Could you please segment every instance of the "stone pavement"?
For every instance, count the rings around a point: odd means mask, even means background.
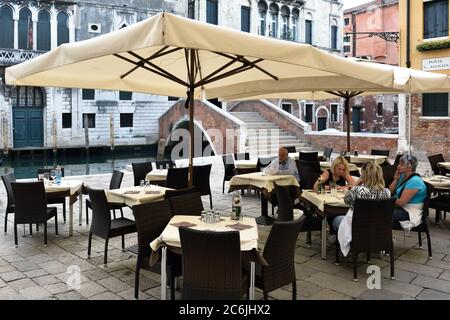
[[[68,223],[62,223],[61,209],[59,206],[60,236],[55,238],[53,221],[49,220],[48,235],[48,247],[43,247],[43,232],[34,231],[32,237],[23,235],[23,227],[19,226],[19,246],[15,248],[13,237],[13,215],[9,215],[8,234],[0,234],[0,299],[134,299],[134,272],[136,257],[132,254],[121,250],[120,237],[110,240],[107,266],[103,266],[103,255],[104,241],[93,236],[91,259],[87,259],[88,227],[85,222],[83,204],[83,221],[81,226],[78,225],[78,201],[74,211],[74,237],[68,237]],[[405,238],[403,231],[394,231],[395,260],[395,280],[390,279],[388,257],[372,257],[372,264],[378,265],[382,270],[381,290],[371,290],[366,287],[367,265],[364,254],[360,254],[359,282],[353,282],[351,262],[343,263],[339,266],[334,265],[334,245],[328,245],[327,261],[320,258],[320,232],[313,233],[312,247],[305,244],[305,234],[299,234],[295,255],[298,299],[450,299],[450,221],[444,221],[439,225],[434,225],[434,211],[430,220],[433,259],[429,260],[426,249],[427,241],[423,240],[423,248],[418,248],[417,233],[408,234]],[[199,159],[198,163],[213,162],[211,182],[214,207],[221,211],[231,211],[231,194],[222,194],[223,167],[220,158]],[[160,299],[160,275],[142,269],[140,279],[140,299]],[[246,193],[243,199],[243,213],[250,216],[258,217],[260,210],[259,200],[255,194]],[[96,188],[108,188],[110,175],[95,175],[82,177],[85,183]],[[291,299],[291,287],[287,286],[270,293],[271,299]],[[3,231],[6,196],[3,184],[0,186],[0,227]],[[74,284],[71,276],[74,266],[81,270],[81,282],[79,288],[67,285]],[[260,249],[264,246],[270,227],[259,225]],[[126,172],[122,186],[132,186],[132,172]],[[126,246],[136,242],[136,233],[126,237]],[[209,197],[204,197],[205,208],[209,206]],[[132,217],[131,210],[125,209],[126,217]],[[258,290],[255,297],[261,299],[263,294]],[[178,289],[177,297],[181,296]],[[81,179],[74,177],[69,179]]]

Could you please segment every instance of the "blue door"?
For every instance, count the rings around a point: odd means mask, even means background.
[[[361,108],[359,107],[353,107],[352,110],[352,120],[353,132],[360,132],[361,130],[360,122],[361,120]]]
[[[42,92],[39,88],[25,87],[17,87],[12,90],[13,120],[13,139],[15,148],[36,147],[43,147],[43,101]]]

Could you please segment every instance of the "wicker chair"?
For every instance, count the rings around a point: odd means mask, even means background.
[[[435,175],[445,174],[438,165],[439,162],[445,162],[444,156],[441,154],[434,154],[436,155],[428,156],[428,157],[431,167]]]
[[[204,210],[200,192],[193,192],[195,193],[190,193],[177,196],[173,196],[169,198],[170,205],[172,214],[177,215],[196,215],[200,216],[202,211]]]
[[[429,208],[435,209],[435,222],[438,223],[443,218],[445,221],[446,217],[446,213],[450,211],[450,195],[448,194],[440,194],[436,197],[434,197],[430,199],[429,204]],[[441,217],[441,212],[443,212],[443,217]]]
[[[109,190],[119,189],[123,178],[124,173],[120,171],[116,170],[114,170],[110,181]],[[126,204],[120,203],[113,203],[109,202],[110,207],[113,212],[114,219],[117,219],[116,218],[115,210],[120,210],[121,214],[121,217],[123,217],[123,212],[122,208],[126,206]],[[85,203],[86,211],[86,224],[89,224],[89,220],[88,209],[92,209],[92,205],[90,199],[87,198]]]
[[[188,228],[179,228],[183,265],[183,279],[182,298],[193,300],[208,299],[217,300],[221,299],[232,300],[241,299],[246,292],[248,292],[249,285],[242,273],[242,265],[240,243],[240,236],[238,231],[223,232],[205,231],[201,231]]]
[[[66,193],[67,192],[64,191],[60,192],[54,192],[47,194],[47,204],[62,204],[63,212],[63,219],[65,223],[66,221]],[[37,175],[42,174],[48,173],[50,176],[50,174],[52,170],[57,170],[54,168],[41,168],[37,170]],[[61,173],[64,178],[64,168],[61,168]]]
[[[260,172],[261,170],[262,169],[269,165],[273,160],[277,158],[278,157],[272,156],[274,157],[262,157],[258,158],[257,162],[256,171],[256,172]]]
[[[193,185],[195,186],[202,196],[205,195],[209,195],[210,204],[210,208],[213,209],[212,198],[212,194],[210,186],[210,176],[212,164],[207,164],[209,165],[198,166],[194,166],[193,169]]]
[[[11,183],[16,181],[16,179],[14,173],[9,173],[7,174],[2,176],[2,180],[4,184],[6,192],[7,192],[7,204],[5,210],[5,214],[4,231],[5,235],[7,232],[8,213],[14,213],[15,208],[15,204],[13,192],[11,187]]]
[[[155,165],[157,169],[162,169],[173,168],[175,167],[175,163],[171,160],[161,160],[159,161],[155,161]]]
[[[319,161],[318,160],[318,152],[304,152],[300,151],[299,154],[299,160],[315,162]]]
[[[151,162],[146,162],[142,163],[132,163],[133,174],[134,178],[134,186],[139,186],[141,180],[145,180],[147,173],[151,172],[153,168]]]
[[[300,214],[294,207],[294,199],[299,197],[299,188],[295,186],[280,186],[274,183],[275,187],[275,191],[278,207],[278,214],[277,221],[290,221],[298,217]]]
[[[396,157],[393,165],[398,166],[399,162],[400,162],[400,158],[405,154],[399,153],[396,155]]]
[[[381,150],[383,149],[371,149],[371,155],[376,155],[385,156],[389,157],[390,151],[389,149],[385,150],[386,149]]]
[[[362,252],[367,252],[367,259],[370,263],[370,252],[374,252],[385,251],[389,252],[390,256],[391,278],[394,279],[394,250],[392,236],[392,219],[396,198],[392,197],[388,199],[357,199],[354,204],[352,224],[352,238],[351,247],[353,262],[353,267],[354,281],[358,281],[357,268],[357,262],[358,254]],[[340,247],[338,241],[336,244],[336,263],[339,264],[339,255]]]
[[[94,234],[105,240],[104,263],[106,266],[107,262],[107,256],[109,239],[118,236],[122,236],[122,249],[125,250],[125,235],[127,234],[136,232],[136,227],[135,222],[129,219],[125,218],[111,219],[110,208],[104,190],[98,189],[93,189],[86,187],[91,201],[93,214],[92,219],[92,223],[90,229],[88,243],[88,258],[90,258],[91,251],[92,235]]]
[[[385,182],[385,187],[388,188],[392,182],[394,178],[397,167],[396,165],[389,165],[385,166],[382,166],[383,177]]]
[[[193,186],[194,187],[189,187],[184,189],[172,190],[166,190],[164,195],[164,199],[167,200],[168,200],[172,197],[188,194],[190,194],[198,192],[196,188]]]
[[[427,195],[424,203],[421,224],[411,229],[410,232],[418,232],[418,237],[419,247],[422,248],[422,242],[421,233],[425,233],[427,237],[428,253],[430,260],[432,257],[431,239],[428,225],[429,207],[431,196],[433,192],[433,187],[426,182],[424,182],[427,188]],[[403,230],[399,222],[395,220],[392,227],[395,230]]]
[[[137,258],[135,276],[135,298],[138,299],[139,287],[139,278],[140,268],[150,270],[149,262],[152,251],[149,244],[155,239],[159,237],[169,222],[172,216],[168,200],[142,204],[133,206],[133,213],[136,225],[138,242],[137,249]],[[181,261],[181,257],[168,250],[168,277],[170,281],[171,293],[172,301],[175,297],[174,288],[175,277],[182,275]]]
[[[255,286],[263,290],[264,299],[268,300],[268,293],[284,286],[288,284],[292,284],[292,299],[295,300],[297,295],[295,267],[294,261],[296,242],[303,223],[306,217],[300,217],[299,219],[288,221],[275,221],[272,227],[266,242],[263,253],[263,257],[267,262],[269,266],[256,265],[255,274]]]
[[[312,167],[312,166],[299,165],[297,168],[298,170],[300,181],[300,187],[302,190],[307,189],[313,189],[314,184],[320,176],[322,171],[318,170],[317,171],[317,166]]]
[[[224,166],[224,175],[223,184],[222,193],[224,193],[225,182],[228,181],[230,181],[235,174],[235,170],[236,170],[234,163],[234,159],[233,155],[229,154],[225,155],[222,155],[222,159]]]
[[[296,153],[297,151],[295,146],[286,146],[285,148],[287,149],[288,153]]]
[[[18,246],[17,228],[17,224],[30,224],[30,233],[31,231],[31,224],[36,224],[43,223],[44,227],[44,246],[47,246],[47,221],[54,217],[55,227],[55,235],[58,235],[57,211],[55,207],[47,207],[46,195],[43,181],[39,181],[37,182],[26,182],[28,183],[11,182],[11,186],[15,201],[14,224],[14,233],[15,245]]]
[[[298,167],[309,167],[313,172],[317,172],[321,173],[321,171],[320,162],[316,160],[317,161],[312,161],[298,160],[297,165],[298,163]]]
[[[167,175],[166,186],[167,188],[176,189],[183,189],[188,187],[188,182],[189,170],[188,166],[183,168],[169,168],[168,171]]]

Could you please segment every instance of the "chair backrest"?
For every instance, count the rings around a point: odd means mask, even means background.
[[[247,152],[243,153],[235,153],[234,155],[234,159],[237,160],[250,160],[250,154]]]
[[[327,147],[326,148],[325,146],[323,155],[328,159],[330,159],[330,158],[332,154],[333,148]]]
[[[270,164],[273,160],[277,158],[276,156],[271,156],[273,157],[259,157],[257,161],[256,171],[259,172],[264,168]]]
[[[175,163],[171,160],[161,160],[159,161],[155,161],[155,165],[157,169],[162,169],[173,168],[175,167]]]
[[[385,166],[381,166],[385,183],[385,187],[387,187],[387,189],[392,182],[397,168],[397,166],[395,165],[389,165]]]
[[[208,164],[206,165],[198,166],[194,166],[193,169],[193,184],[201,194],[202,195],[207,195],[211,194],[210,181],[210,176],[212,165],[213,164]]]
[[[235,174],[235,169],[234,158],[232,154],[225,154],[227,155],[222,155],[222,159],[224,166],[224,172],[225,170],[224,176],[224,180],[227,181],[231,180],[231,179]]]
[[[275,184],[274,183],[277,198],[278,206],[278,216],[277,221],[289,221],[293,220],[293,201],[290,194],[289,190],[287,186],[282,186]]]
[[[294,262],[296,242],[300,231],[303,225],[306,216],[303,216],[298,219],[289,221],[275,221],[272,226],[265,245],[263,253],[263,257],[267,261],[269,265],[262,268],[262,274],[264,281],[264,286],[267,291],[271,291],[295,281],[295,266]]]
[[[56,170],[56,168],[41,168],[37,169],[37,178],[39,174],[43,174],[46,173],[50,174],[52,170]],[[61,167],[61,174],[63,178],[64,176],[64,167]]]
[[[380,251],[390,249],[392,245],[392,228],[393,212],[395,205],[396,197],[392,197],[388,199],[355,199],[352,223],[352,243],[351,245],[354,252],[373,251]]]
[[[111,223],[111,216],[109,204],[108,204],[105,192],[103,189],[94,189],[87,187],[89,197],[92,207],[92,221],[90,229],[90,232],[104,238],[108,235],[110,229]]]
[[[432,195],[434,191],[434,187],[430,184],[424,181],[425,185],[427,189],[427,195],[424,202],[423,212],[422,217],[422,221],[426,220],[429,214],[429,203]]]
[[[298,166],[298,170],[300,181],[299,180],[301,190],[308,189],[313,189],[314,184],[320,176],[322,172],[315,170],[309,166],[300,166],[302,165]]]
[[[11,182],[15,182],[16,180],[15,176],[13,172],[1,176],[4,184],[6,192],[7,192],[7,206],[9,207],[13,205],[14,203],[14,197],[13,192],[11,186]]]
[[[386,149],[371,149],[371,155],[378,155],[385,156],[389,157],[390,151],[389,149],[385,150]]]
[[[400,161],[400,158],[405,154],[400,153],[399,152],[396,156],[394,163],[395,166],[399,166],[398,165]]]
[[[441,171],[437,164],[440,162],[445,162],[445,160],[443,154],[434,154],[436,155],[428,156],[428,157],[431,167],[435,175],[439,175]]]
[[[299,154],[299,160],[310,161],[314,161],[312,162],[318,161],[318,152],[304,152],[300,151]]]
[[[204,210],[203,203],[201,199],[201,195],[199,191],[194,193],[190,193],[171,197],[169,199],[171,210],[173,215],[196,215],[200,216],[202,211]]]
[[[298,166],[303,166],[311,168],[311,170],[317,172],[321,172],[320,162],[316,160],[317,161],[311,161],[299,160],[298,162]]]
[[[164,199],[170,199],[171,197],[195,193],[199,191],[197,189],[194,185],[193,187],[183,188],[185,189],[171,190],[166,190],[164,195]]]
[[[178,189],[183,189],[188,187],[189,168],[188,167],[184,167],[182,168],[169,168],[168,171],[167,175],[166,186],[167,188]]]
[[[183,278],[182,299],[242,299],[242,268],[240,244],[240,236],[238,231],[223,232],[203,231],[187,228],[179,228],[183,265]]]
[[[47,204],[44,184],[42,180],[35,182],[11,182],[11,186],[15,202],[15,212],[14,216],[15,222],[19,224],[26,223],[35,223],[47,221]]]
[[[111,178],[109,188],[111,190],[120,188],[121,184],[124,174],[123,172],[118,170],[114,170],[112,175]]]
[[[286,146],[285,148],[287,149],[288,153],[296,153],[297,151],[295,146]]]
[[[147,173],[151,172],[153,168],[151,162],[146,162],[142,163],[132,163],[133,174],[134,178],[134,186],[139,186],[141,180],[145,180]]]
[[[168,200],[154,202],[136,205],[132,207],[134,217],[137,231],[139,255],[149,257],[151,253],[151,249],[149,245],[152,241],[159,237],[169,222],[172,217]]]

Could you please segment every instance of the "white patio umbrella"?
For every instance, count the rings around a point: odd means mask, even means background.
[[[347,148],[350,152],[350,113],[349,100],[354,97],[360,95],[396,94],[405,93],[411,94],[418,93],[447,92],[450,91],[450,77],[446,75],[389,65],[363,59],[347,58],[348,60],[353,61],[361,65],[365,65],[374,66],[381,70],[393,72],[394,76],[393,84],[391,88],[385,88],[381,89],[374,86],[365,88],[360,82],[332,83],[323,82],[319,83],[314,83],[306,86],[302,83],[303,79],[299,79],[297,86],[284,86],[280,80],[276,82],[262,80],[267,83],[272,82],[272,89],[266,90],[263,93],[258,87],[261,83],[253,83],[252,89],[248,89],[244,94],[223,96],[219,99],[224,101],[239,100],[272,99],[293,99],[316,100],[332,99],[337,97],[344,98],[345,111],[347,126]],[[336,85],[336,89],[330,89],[331,85]],[[409,117],[411,120],[411,108],[409,108]],[[347,85],[346,89],[341,89]]]
[[[186,108],[189,107],[190,121],[189,128],[191,136],[189,162],[191,183],[192,179],[193,135],[193,99],[240,95],[248,92],[253,93],[254,84],[261,82],[258,86],[262,90],[267,90],[280,81],[286,87],[298,87],[300,78],[303,84],[328,82],[330,90],[349,87],[345,83],[358,83],[363,89],[384,88],[392,88],[394,80],[393,72],[326,53],[311,46],[259,36],[192,20],[166,13],[160,13],[126,28],[84,41],[64,44],[41,56],[6,69],[6,83],[10,85],[21,85],[118,90],[139,92],[182,97],[187,95]],[[272,80],[268,83],[264,83],[268,79]]]

